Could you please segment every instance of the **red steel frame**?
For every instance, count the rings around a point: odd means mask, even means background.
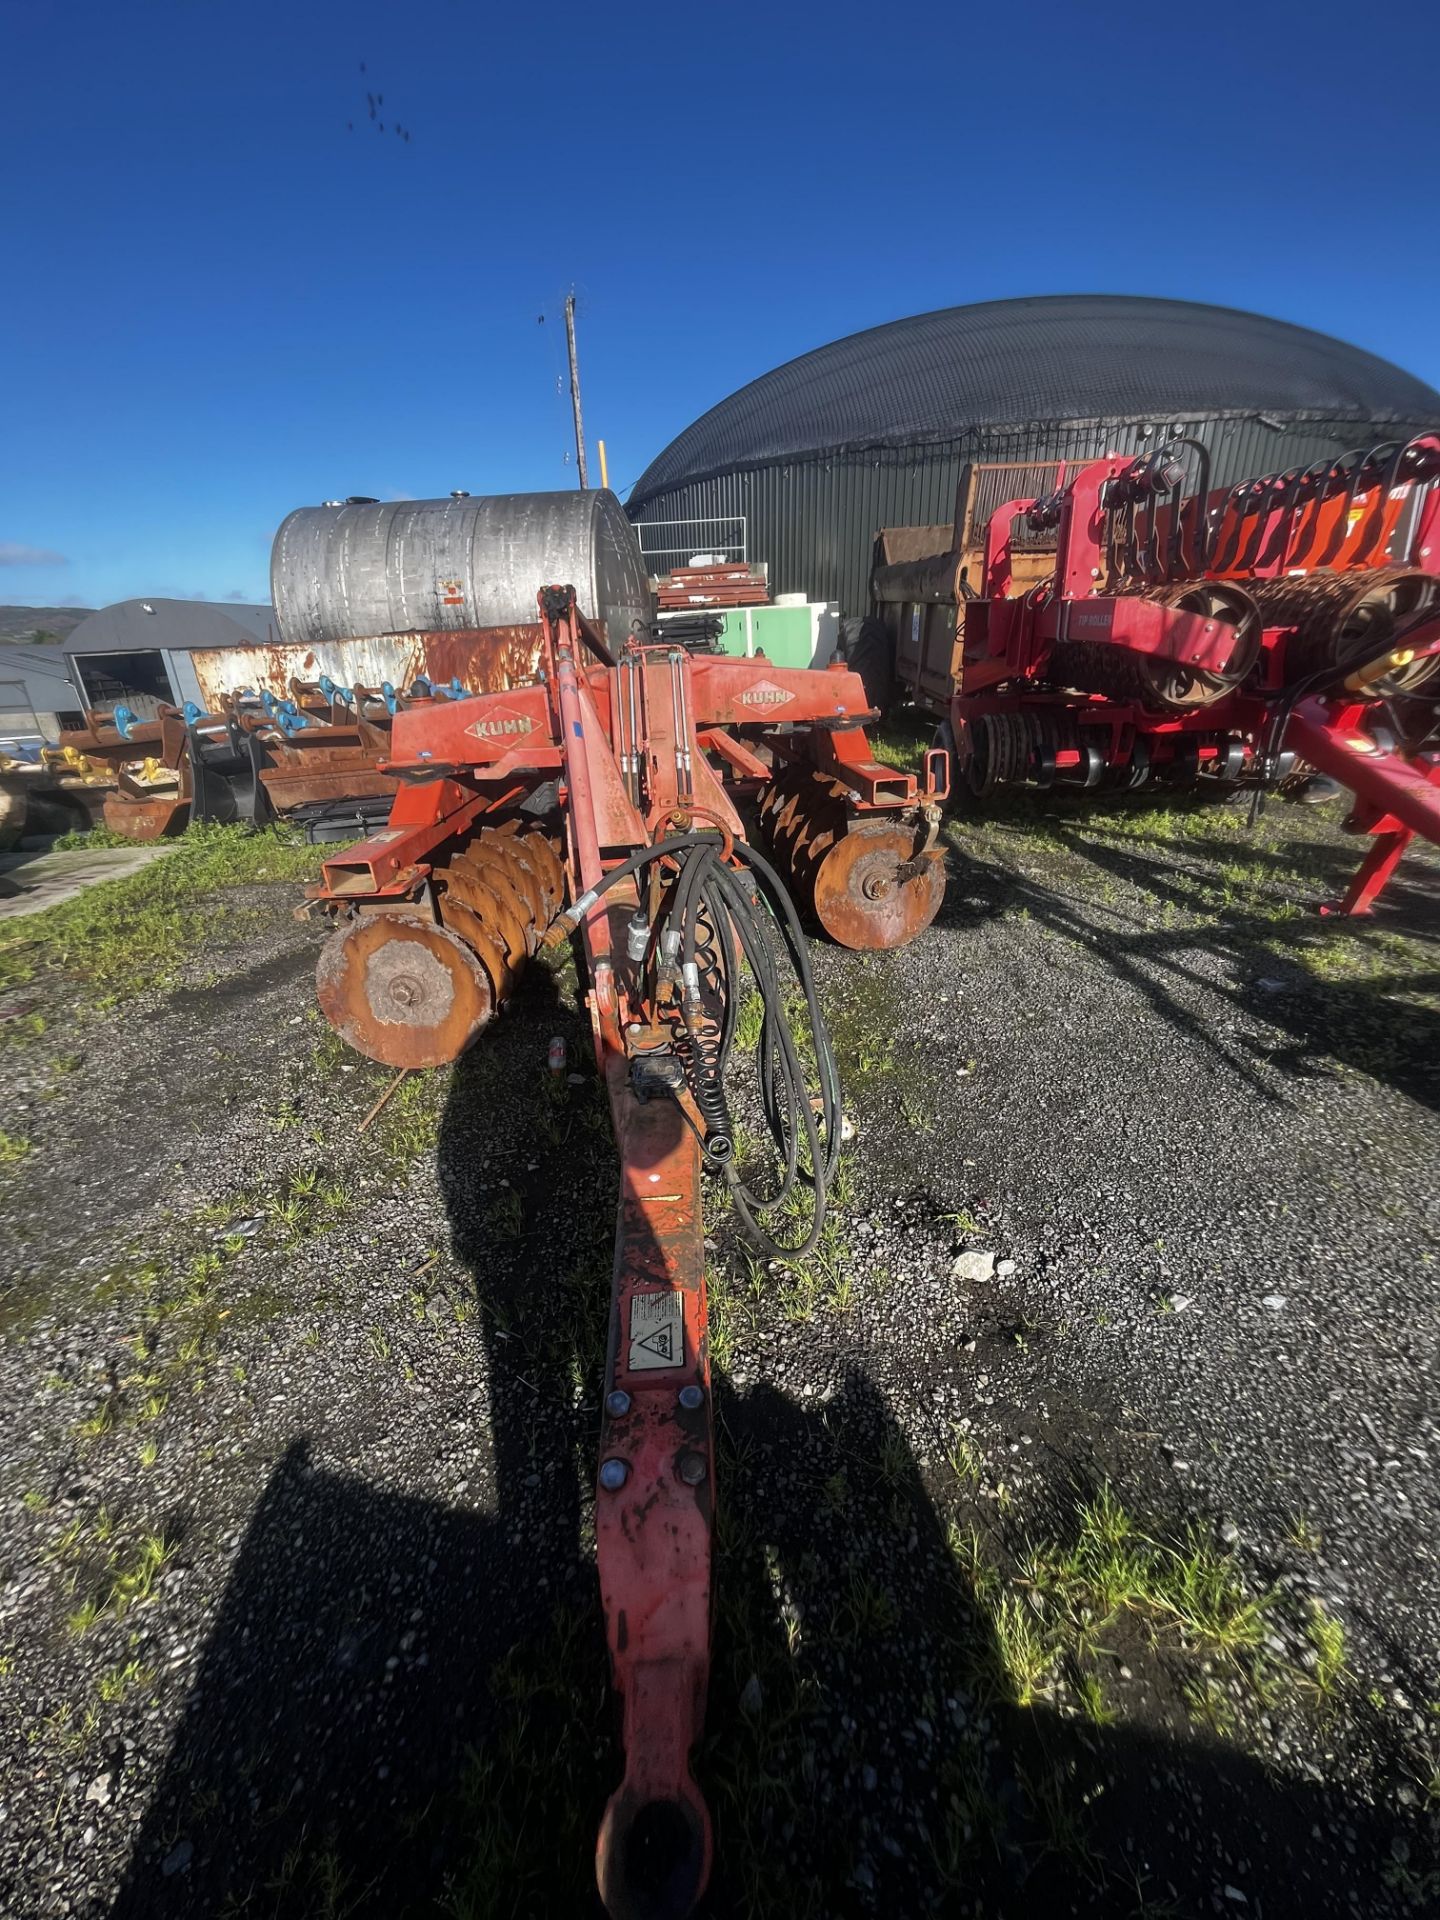
[[[1356,456],[1248,483],[1218,494],[1139,507],[1123,567],[1117,571],[1109,490],[1135,464],[1115,457],[1085,465],[1048,503],[1021,497],[998,506],[986,527],[983,598],[964,603],[961,678],[950,699],[949,718],[957,741],[969,721],[988,714],[1061,712],[1100,745],[1099,761],[1106,768],[1126,767],[1142,739],[1152,768],[1174,763],[1182,748],[1195,766],[1228,767],[1238,742],[1246,768],[1253,763],[1272,711],[1268,701],[1245,689],[1187,713],[1160,714],[1136,702],[1049,690],[1041,686],[1052,646],[1067,640],[1098,641],[1202,669],[1225,670],[1234,629],[1143,597],[1144,589],[1192,578],[1255,580],[1322,568],[1341,573],[1391,562],[1440,567],[1440,435],[1385,449],[1381,468]],[[1325,911],[1343,915],[1368,913],[1416,833],[1440,845],[1440,752],[1385,750],[1362,728],[1365,704],[1345,688],[1304,702],[1287,720],[1282,745],[1356,794],[1347,828],[1377,840],[1343,899]],[[1012,529],[1017,517],[1039,509],[1059,531],[1053,580],[1011,599]],[[1260,672],[1266,693],[1281,686],[1285,630],[1266,630]],[[1440,614],[1407,628],[1403,644],[1417,656],[1440,652]],[[1061,745],[1046,778],[1084,782],[1084,753]],[[1197,559],[1202,504],[1216,524],[1206,568]],[[1391,553],[1407,507],[1415,507],[1403,557]],[[1177,542],[1171,539],[1176,512],[1182,518]]]
[[[634,1088],[633,1062],[671,1039],[677,1010],[648,995],[642,968],[628,959],[625,927],[640,897],[631,876],[582,909],[577,928],[586,954],[593,1039],[620,1154],[620,1188],[597,1489],[597,1563],[615,1689],[621,1703],[625,1769],[598,1831],[596,1878],[614,1920],[689,1913],[708,1881],[713,1844],[709,1814],[691,1769],[708,1687],[714,1461],[698,1141],[688,1097],[643,1100]],[[696,825],[739,836],[742,824],[706,749],[722,762],[734,787],[754,789],[774,771],[732,727],[758,728],[774,762],[801,756],[846,786],[856,813],[881,813],[943,798],[943,756],[932,756],[924,783],[872,760],[862,726],[869,715],[862,681],[841,664],[818,672],[631,642],[615,660],[576,607],[572,588],[540,592],[543,671],[538,685],[397,713],[388,771],[402,782],[386,829],[329,861],[317,897],[336,905],[409,901],[424,893],[433,861],[452,840],[547,779],[559,778],[572,900],[579,903],[629,852]]]

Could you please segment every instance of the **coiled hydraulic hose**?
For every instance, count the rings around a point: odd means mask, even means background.
[[[766,1258],[798,1259],[812,1251],[821,1234],[841,1144],[841,1092],[833,1048],[820,1010],[806,941],[792,902],[778,874],[761,854],[741,840],[732,844],[747,873],[731,866],[720,856],[725,840],[718,831],[700,830],[667,838],[625,857],[553,924],[546,942],[563,939],[619,881],[663,860],[676,869],[650,935],[661,953],[675,952],[680,961],[687,1080],[704,1128],[701,1140],[708,1165],[725,1179],[743,1231]],[[757,1060],[762,1111],[781,1160],[781,1184],[770,1194],[758,1193],[736,1167],[724,1080],[735,1040],[739,1011],[738,953],[748,968],[764,1009]],[[807,1234],[796,1244],[784,1244],[765,1229],[761,1218],[787,1205],[798,1186],[811,1189],[814,1209]],[[804,1063],[787,1011],[785,981],[789,972],[800,988],[815,1061],[819,1100],[812,1104]],[[702,957],[718,972],[722,1014],[719,1035],[705,1014],[699,990]]]

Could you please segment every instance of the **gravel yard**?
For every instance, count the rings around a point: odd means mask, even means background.
[[[712,1317],[722,1458],[714,1673],[700,1777],[717,1817],[712,1916],[1254,1916],[1254,1920],[1424,1915],[1440,1908],[1440,1390],[1440,866],[1413,853],[1373,923],[1339,926],[1314,914],[1359,858],[1326,812],[1273,805],[1252,835],[1239,805],[1191,811],[1135,804],[953,824],[950,891],[938,922],[909,949],[872,958],[815,949],[856,1133],[833,1226],[804,1269],[766,1271],[715,1213]],[[614,1201],[613,1153],[569,964],[532,967],[512,1008],[455,1071],[409,1079],[363,1135],[358,1126],[390,1076],[344,1050],[312,1006],[318,927],[291,917],[308,854],[233,859],[214,840],[89,896],[84,923],[31,915],[0,941],[0,1912],[29,1916],[529,1916],[590,1914],[594,1824],[619,1771],[593,1572],[591,1490]],[[577,1073],[557,1096],[544,1062],[557,1032]]]

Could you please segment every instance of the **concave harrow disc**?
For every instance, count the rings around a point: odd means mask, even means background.
[[[464,942],[451,931],[415,914],[372,910],[329,937],[317,964],[317,997],[326,1016],[347,1044],[386,1066],[413,1068],[440,1066],[456,1059],[477,1037],[494,1013],[497,998],[483,967]]]
[[[913,827],[883,818],[849,824],[805,877],[816,915],[826,932],[842,946],[859,950],[884,950],[907,944],[932,922],[943,900],[946,876],[939,853],[916,854],[917,835]]]
[[[930,924],[940,906],[946,881],[940,855],[922,850],[927,835],[916,819],[895,813],[851,816],[848,791],[842,784],[813,769],[792,764],[781,769],[760,797],[760,818],[777,856],[788,871],[797,901],[816,916],[826,933],[840,944],[856,950],[883,950],[905,944]]]

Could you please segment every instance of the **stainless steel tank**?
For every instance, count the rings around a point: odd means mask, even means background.
[[[271,552],[271,596],[283,641],[312,648],[356,637],[491,629],[537,622],[536,592],[546,584],[574,584],[581,609],[618,642],[632,625],[651,617],[651,595],[637,535],[612,491],[596,490],[382,503],[354,502],[296,509],[281,523]]]

